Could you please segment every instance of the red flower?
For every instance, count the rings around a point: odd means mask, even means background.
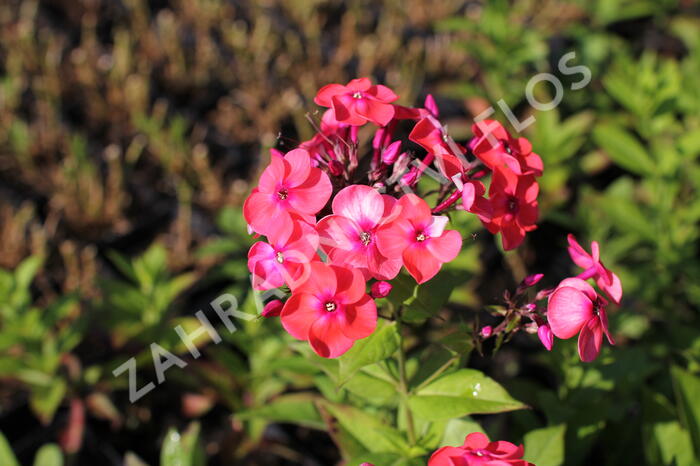
[[[332,192],[332,185],[327,175],[319,169],[311,166],[311,162],[308,152],[302,149],[295,149],[286,154],[284,158],[272,156],[270,165],[265,169],[260,177],[258,186],[245,201],[243,208],[244,215],[247,222],[255,232],[266,235],[274,227],[291,230],[294,222],[302,219],[308,222],[314,222],[313,216],[324,207]]]
[[[282,325],[294,337],[303,340],[308,340],[312,348],[318,355],[328,358],[336,358],[352,347],[354,341],[368,336],[376,329],[377,312],[375,303],[365,291],[365,281],[360,271],[318,262],[310,263],[310,273],[307,281],[293,290],[291,297],[286,302],[281,314]]]
[[[592,255],[587,253],[579,244],[573,235],[569,234],[567,238],[569,245],[568,250],[571,258],[577,265],[585,270],[577,277],[583,279],[593,278],[600,289],[606,293],[614,303],[619,304],[623,295],[622,286],[619,277],[607,269],[600,260],[599,244],[594,240],[591,244]]]
[[[556,289],[549,297],[547,315],[552,333],[559,338],[568,339],[579,333],[578,346],[579,357],[585,362],[590,362],[597,358],[601,347],[603,334],[605,334],[610,344],[615,344],[608,330],[608,323],[605,308],[607,302],[595,292],[591,286],[580,278],[567,278],[560,283]]]
[[[537,228],[538,208],[537,198],[539,187],[533,175],[519,176],[507,169],[498,169],[494,171],[489,193],[488,205],[483,198],[483,186],[477,182],[466,183],[463,193],[463,205],[464,209],[478,215],[481,221],[492,234],[502,233],[502,243],[505,250],[510,250],[519,246],[524,239],[526,232],[531,231]]]
[[[266,290],[280,287],[286,282],[293,290],[297,282],[304,280],[303,275],[308,272],[308,264],[317,258],[316,251],[319,244],[319,237],[315,230],[310,226],[302,222],[295,222],[291,228],[286,228],[285,224],[279,223],[271,225],[271,230],[267,233],[269,243],[260,241],[253,244],[248,253],[248,267],[252,275],[253,288],[260,290]]]
[[[506,441],[498,441],[490,442],[487,436],[482,433],[471,433],[465,439],[463,446],[459,447],[443,447],[433,453],[428,462],[428,466],[536,466],[522,459],[524,452],[522,445],[518,446]]]
[[[332,201],[333,214],[320,220],[317,226],[322,246],[333,264],[357,268],[363,272],[366,278],[373,277],[379,279],[394,279],[401,268],[401,252],[397,253],[393,256],[382,254],[378,248],[378,237],[381,233],[380,227],[390,221],[390,215],[396,202],[396,198],[381,194],[371,187],[362,185],[351,185],[340,191]]]
[[[543,164],[539,155],[533,153],[531,143],[525,138],[513,138],[499,121],[492,120],[485,120],[471,126],[475,137],[470,143],[470,147],[475,155],[488,167],[493,170],[500,168],[507,167],[518,175],[527,175],[542,176]]]
[[[403,264],[418,283],[423,283],[434,277],[440,269],[442,264],[453,260],[458,254],[461,248],[462,240],[458,232],[454,230],[444,230],[449,218],[445,216],[433,216],[426,202],[414,194],[406,194],[398,202],[395,208],[396,220],[380,228],[377,238],[380,252],[386,256],[393,257],[400,254],[403,259]]]
[[[395,114],[395,108],[390,104],[399,98],[389,87],[381,85],[372,85],[368,78],[352,79],[347,85],[329,84],[320,89],[313,101],[320,106],[333,108],[337,121],[355,126],[361,126],[370,121],[380,126],[385,126],[391,121]]]

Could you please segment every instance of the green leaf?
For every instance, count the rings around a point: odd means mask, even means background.
[[[39,449],[35,457],[34,466],[62,466],[64,462],[62,453],[60,448],[55,444],[46,444]]]
[[[564,452],[566,424],[557,425],[535,430],[526,434],[524,439],[525,447],[525,459],[538,466],[558,466],[564,463]]]
[[[683,428],[678,421],[673,406],[663,395],[644,390],[642,396],[643,421],[642,430],[644,451],[648,464],[666,464],[688,465],[693,464],[693,447],[688,431]]]
[[[235,417],[244,420],[255,418],[263,419],[268,421],[279,422],[292,423],[320,430],[324,429],[325,425],[314,403],[317,398],[311,395],[303,394],[292,394],[280,396],[262,406],[239,412],[235,414]]]
[[[164,440],[161,451],[161,466],[203,466],[205,463],[205,457],[204,452],[198,440],[200,428],[199,424],[195,422],[191,424],[183,434],[178,433],[173,427],[168,431]]]
[[[469,418],[463,418],[461,419],[452,419],[447,422],[441,443],[442,446],[462,446],[466,437],[471,433],[478,432],[485,433],[478,423]]]
[[[414,395],[409,398],[409,405],[417,417],[432,420],[461,417],[473,414],[497,413],[527,408],[527,406],[511,397],[503,387],[479,371],[471,369],[462,369],[455,372],[444,375],[421,389]]]
[[[407,453],[410,449],[403,435],[390,426],[383,423],[375,416],[358,409],[350,406],[333,404],[326,402],[321,403],[322,408],[338,421],[341,426],[369,452],[380,453],[396,453],[403,454]]]
[[[37,416],[44,425],[48,424],[53,418],[55,412],[63,399],[67,389],[65,380],[61,378],[56,378],[48,385],[35,387],[32,391],[29,401],[31,409]]]
[[[4,435],[0,431],[0,463],[4,466],[19,466],[19,463],[16,458],[7,440]]]
[[[368,365],[384,360],[393,355],[399,346],[399,337],[396,324],[392,322],[384,325],[367,338],[356,341],[352,348],[339,358],[339,372],[338,383],[341,385],[348,381],[359,369]]]
[[[27,288],[31,283],[43,263],[43,258],[36,256],[31,256],[19,264],[14,272],[17,288]]]
[[[700,378],[692,375],[679,367],[672,367],[671,372],[674,390],[682,422],[689,432],[692,440],[696,457],[700,457]]]
[[[653,175],[655,168],[654,162],[635,137],[622,128],[611,124],[596,126],[593,132],[593,136],[595,141],[610,157],[615,163],[629,171],[641,175]]]

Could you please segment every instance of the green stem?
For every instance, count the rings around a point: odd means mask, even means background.
[[[407,431],[409,442],[412,446],[416,444],[416,437],[413,416],[408,403],[408,396],[409,392],[408,387],[408,382],[406,374],[406,359],[400,325],[398,328],[399,340],[398,364],[399,368],[399,387],[401,394],[401,400],[405,413],[406,417]]]
[[[457,354],[453,356],[447,361],[443,365],[427,378],[414,389],[414,393],[419,391],[433,381],[438,377],[446,370],[461,356]]]

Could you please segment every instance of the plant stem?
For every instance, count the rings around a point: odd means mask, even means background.
[[[407,431],[409,442],[412,446],[416,444],[416,438],[413,417],[412,413],[408,404],[408,383],[406,373],[406,359],[404,350],[403,339],[400,326],[398,327],[399,341],[398,363],[399,369],[399,386],[401,393],[401,400],[405,413],[406,417]]]
[[[454,363],[460,356],[459,354],[453,356],[447,361],[438,369],[421,383],[415,388],[415,392],[417,392],[421,389],[426,386],[438,377]]]

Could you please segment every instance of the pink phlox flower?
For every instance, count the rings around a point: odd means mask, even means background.
[[[568,234],[567,239],[569,244],[568,249],[569,254],[574,263],[585,270],[578,277],[584,279],[593,278],[600,289],[615,303],[619,304],[621,300],[623,292],[621,282],[618,276],[606,268],[600,260],[599,244],[595,240],[591,244],[591,250],[592,254],[588,254],[580,245],[572,234]]]
[[[463,445],[459,447],[443,447],[433,453],[428,462],[428,466],[536,466],[522,459],[524,452],[522,445],[518,446],[506,441],[498,441],[490,442],[487,436],[482,433],[475,432],[470,434],[466,437]]]
[[[321,106],[334,108],[336,118],[339,122],[355,126],[362,126],[368,121],[380,126],[385,126],[394,118],[395,110],[392,103],[399,98],[391,89],[382,85],[373,85],[368,78],[352,79],[347,85],[335,84],[329,84],[320,89],[313,102]]]
[[[493,120],[484,120],[472,125],[472,131],[475,136],[469,145],[475,156],[491,169],[507,167],[518,175],[527,175],[542,176],[543,164],[540,156],[532,152],[532,145],[525,137],[513,138],[499,121]]]

